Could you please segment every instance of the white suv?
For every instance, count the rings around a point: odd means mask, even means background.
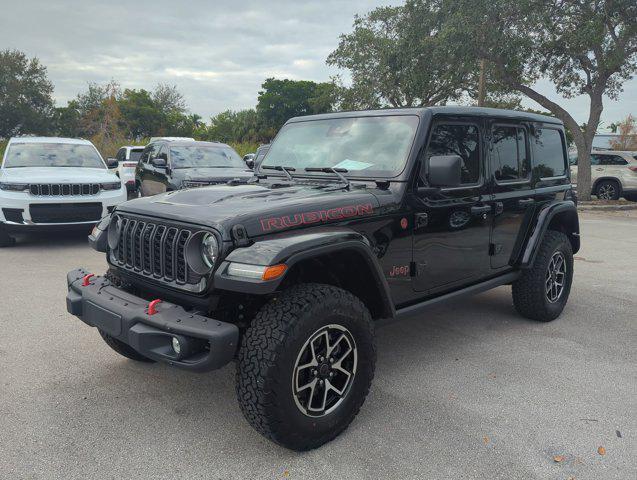
[[[0,246],[10,245],[15,242],[9,234],[40,230],[44,228],[66,228],[72,226],[89,226],[97,222],[117,205],[127,199],[126,191],[120,179],[108,170],[107,165],[93,144],[87,140],[45,137],[12,137],[6,148],[0,171]]]
[[[591,167],[592,193],[600,199],[609,200],[616,200],[622,197],[632,201],[637,201],[637,152],[628,152],[604,150],[602,151],[593,151],[591,154]],[[574,185],[577,181],[577,161],[576,157],[571,157],[571,178]]]
[[[128,192],[131,192],[135,190],[135,172],[139,158],[144,150],[145,146],[122,146],[119,150],[115,158],[118,164],[116,171],[118,176],[126,187]]]

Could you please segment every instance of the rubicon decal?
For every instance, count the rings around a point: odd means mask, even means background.
[[[303,225],[307,225],[337,220],[341,220],[353,217],[371,215],[373,212],[373,204],[366,204],[352,205],[323,210],[319,210],[288,215],[279,217],[275,217],[260,219],[262,230],[265,232],[283,229]]]

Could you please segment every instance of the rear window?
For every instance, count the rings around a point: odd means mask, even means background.
[[[138,161],[142,154],[143,150],[144,149],[140,149],[138,150],[131,150],[129,154],[129,160],[134,161]]]
[[[536,131],[533,143],[534,165],[538,173],[541,178],[564,176],[566,167],[564,143],[560,131],[554,129],[544,128]]]

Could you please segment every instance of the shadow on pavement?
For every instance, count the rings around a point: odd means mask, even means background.
[[[14,250],[63,246],[77,246],[88,245],[87,238],[92,228],[86,228],[69,230],[65,231],[52,231],[34,232],[12,235],[16,241],[15,245],[9,248],[9,250]]]

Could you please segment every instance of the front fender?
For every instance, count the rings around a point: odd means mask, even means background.
[[[257,294],[267,294],[275,292],[284,280],[285,276],[269,281],[229,276],[226,272],[230,262],[234,262],[255,265],[271,265],[284,264],[288,267],[286,273],[290,271],[295,264],[308,259],[337,252],[350,251],[359,255],[364,259],[367,266],[367,272],[352,272],[352,275],[371,274],[382,300],[383,309],[387,315],[393,315],[394,309],[390,298],[388,285],[368,239],[359,233],[346,228],[335,228],[330,230],[322,229],[314,233],[310,232],[295,234],[279,235],[257,242],[250,246],[236,249],[227,256],[215,273],[214,281],[215,289]]]
[[[579,223],[577,209],[574,202],[569,200],[551,202],[541,209],[537,217],[535,224],[522,252],[519,263],[522,268],[530,268],[533,264],[545,233],[550,227],[564,232],[567,236],[572,245],[573,253],[577,252],[580,246],[579,227]]]

